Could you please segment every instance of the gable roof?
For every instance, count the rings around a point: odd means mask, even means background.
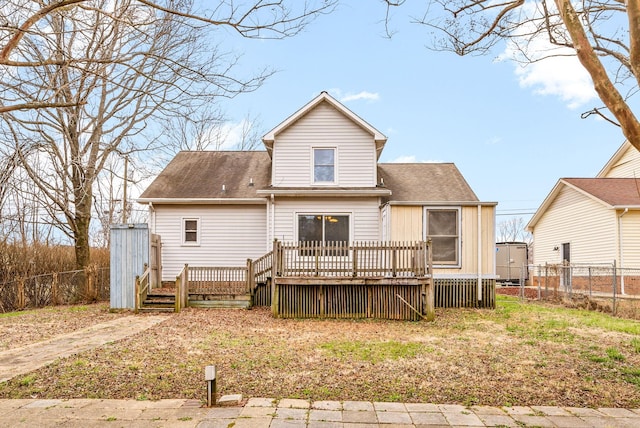
[[[379,158],[381,152],[387,140],[386,136],[350,110],[341,103],[331,96],[325,90],[316,97],[286,119],[270,131],[263,136],[262,140],[270,156],[276,136],[308,113],[321,103],[326,102],[373,136],[376,146],[377,157]]]
[[[628,178],[562,178],[556,184],[529,222],[526,227],[527,230],[532,230],[564,187],[568,187],[586,196],[595,200],[603,205],[608,209],[622,209],[627,208],[640,209],[640,179]]]
[[[378,167],[378,179],[383,182],[385,187],[391,190],[392,194],[388,200],[390,203],[399,202],[407,203],[412,202],[479,202],[478,198],[460,172],[453,163],[380,163]]]
[[[602,178],[606,176],[627,152],[629,150],[633,148],[631,144],[627,139],[623,143],[614,154],[608,161],[602,169],[597,175],[596,178]]]
[[[180,151],[141,195],[137,202],[143,203],[152,202],[191,203],[223,202],[232,199],[250,201],[255,198],[254,202],[264,202],[262,197],[257,196],[256,191],[269,185],[270,181],[271,160],[266,151]]]
[[[640,207],[640,181],[632,178],[567,178],[563,181],[577,188],[601,201],[612,208],[627,207]]]

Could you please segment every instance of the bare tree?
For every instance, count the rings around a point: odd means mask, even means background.
[[[4,36],[0,40],[9,48],[1,58],[5,74],[0,84],[0,105],[47,106],[43,108],[8,109],[0,117],[0,144],[15,151],[21,166],[38,189],[33,195],[65,234],[74,241],[78,269],[90,264],[89,237],[95,183],[112,155],[134,155],[158,146],[160,129],[153,125],[154,119],[175,117],[182,111],[196,111],[200,106],[213,105],[221,97],[229,97],[258,88],[271,72],[265,71],[241,79],[235,67],[237,58],[219,51],[206,34],[212,28],[199,23],[233,27],[242,35],[259,36],[266,30],[281,36],[295,34],[313,14],[292,16],[282,2],[259,1],[241,8],[233,2],[223,2],[203,17],[192,11],[190,0],[168,2],[170,8],[140,0],[87,0],[73,3],[72,7],[47,9],[42,15],[39,1],[11,0],[11,4],[1,7],[0,22],[30,22],[27,29],[21,27],[17,44],[13,25],[3,24]]]
[[[297,1],[275,0],[252,0],[244,1],[223,0],[213,1],[209,8],[193,9],[189,0],[178,1],[168,0],[131,0],[133,5],[145,6],[145,9],[180,18],[181,22],[196,26],[201,25],[229,28],[245,38],[283,38],[295,35],[304,29],[309,22],[320,14],[329,13],[334,9],[337,0],[303,0]],[[37,0],[6,0],[4,5],[0,7],[0,65],[15,66],[39,66],[60,63],[61,59],[47,56],[38,58],[23,58],[20,54],[15,58],[11,57],[25,39],[46,29],[51,15],[70,12],[98,10],[94,0],[53,0],[49,2]],[[38,99],[29,101],[17,100],[9,104],[3,102],[0,106],[0,113],[18,110],[74,106],[67,101]],[[87,62],[92,58],[73,57],[62,60],[67,64],[76,60]],[[104,16],[107,20],[111,17],[106,6]],[[113,20],[119,19],[114,15]]]
[[[460,55],[487,54],[497,43],[507,40],[519,53],[518,59],[526,63],[544,60],[551,56],[575,55],[591,77],[595,91],[613,117],[609,117],[598,108],[594,108],[590,113],[597,114],[621,127],[622,132],[632,145],[640,151],[640,124],[629,103],[629,98],[638,91],[640,80],[640,3],[636,0],[584,0],[580,1],[560,0],[540,0],[536,1],[512,0],[499,1],[487,0],[426,0],[425,13],[421,16],[415,17],[414,22],[436,29],[432,42],[432,48],[450,50]],[[391,34],[389,20],[391,8],[402,6],[406,0],[384,0],[387,6],[387,34]],[[549,47],[545,52],[535,51],[543,39]]]
[[[525,242],[528,244],[532,244],[532,234],[526,231],[526,223],[522,217],[513,217],[498,223],[496,241],[499,242]]]

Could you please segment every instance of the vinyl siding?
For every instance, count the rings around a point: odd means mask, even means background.
[[[633,147],[630,147],[619,160],[611,168],[603,177],[610,178],[640,178],[640,152]]]
[[[619,260],[617,265],[621,265],[626,268],[631,268],[640,269],[640,211],[629,211],[621,217],[621,229],[623,253],[623,259],[622,264]],[[618,215],[622,214],[622,211],[618,211]]]
[[[393,213],[391,225],[391,241],[417,241],[423,239],[423,206],[392,206],[392,211]]]
[[[297,239],[297,213],[330,214],[350,214],[350,234],[353,241],[380,241],[380,214],[378,198],[348,199],[341,198],[332,199],[328,198],[318,199],[286,198],[277,198],[275,202],[275,237],[282,241],[289,242]]]
[[[439,269],[434,269],[434,275],[461,276],[478,275],[478,215],[477,206],[463,206],[461,212],[462,221],[461,230],[461,268]],[[480,222],[482,243],[481,248],[482,253],[481,258],[482,268],[480,273],[487,276],[491,276],[495,275],[495,206],[483,206],[481,209],[481,218]]]
[[[478,255],[477,251],[478,245],[478,217],[477,206],[463,206],[461,210],[461,228],[460,232],[461,246],[461,268],[434,268],[434,274],[440,274],[452,276],[459,276],[478,275]],[[392,221],[391,240],[423,240],[424,206],[391,206]],[[482,275],[495,275],[495,206],[482,206],[481,209]]]
[[[336,185],[343,187],[371,187],[376,185],[376,168],[375,143],[371,135],[327,103],[322,103],[276,137],[273,153],[273,167],[272,184],[277,187],[305,187],[313,185],[313,167],[312,148],[336,147]]]
[[[162,246],[162,280],[173,280],[185,264],[196,266],[244,266],[248,258],[257,258],[268,252],[266,241],[266,207],[262,205],[174,206],[155,205],[155,232],[161,236]],[[200,219],[200,246],[182,246],[182,221],[184,217]]]
[[[571,263],[609,263],[614,260],[616,253],[616,223],[615,212],[602,204],[568,187],[564,186],[533,229],[534,239],[533,264],[561,263],[561,243],[571,243]],[[555,246],[560,249],[554,251]]]

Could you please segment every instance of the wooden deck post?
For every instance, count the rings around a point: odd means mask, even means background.
[[[255,279],[254,275],[253,262],[251,259],[247,259],[246,268],[246,277],[247,289],[247,293],[253,295],[255,290]]]
[[[140,305],[140,277],[137,275],[135,279],[135,289],[134,294],[135,292],[134,299],[134,311],[136,314],[139,313]]]

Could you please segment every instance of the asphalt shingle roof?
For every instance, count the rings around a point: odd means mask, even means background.
[[[271,185],[271,159],[266,151],[210,151],[200,151],[196,152],[184,151],[178,153],[174,158],[141,195],[139,199],[182,199],[197,198],[201,199],[222,198],[258,198],[257,190],[266,189]],[[409,202],[478,202],[477,197],[455,165],[451,163],[384,163],[378,165],[378,182],[385,182],[381,187],[391,190],[392,194],[387,200]],[[350,188],[350,190],[365,190],[370,188]],[[299,190],[312,190],[310,187]]]
[[[140,199],[189,198],[257,198],[256,190],[264,188],[270,184],[271,160],[266,151],[184,151],[178,153],[174,158],[141,195]],[[253,187],[249,184],[253,179]],[[221,190],[224,184],[225,190]]]
[[[424,202],[429,201],[452,202],[478,202],[477,197],[460,172],[453,163],[380,163],[378,167],[378,181],[383,180],[385,186],[392,191],[391,201],[411,201]]]
[[[640,206],[640,179],[630,178],[565,178],[562,180],[586,192],[612,206]]]

